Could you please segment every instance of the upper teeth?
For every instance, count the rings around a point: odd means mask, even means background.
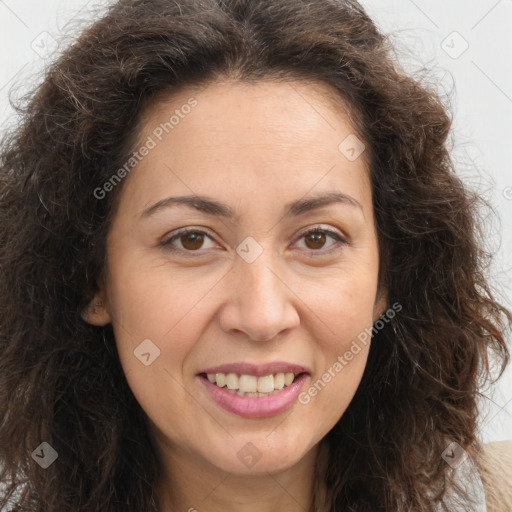
[[[256,376],[243,374],[239,376],[235,373],[223,374],[225,373],[207,374],[208,380],[212,383],[216,383],[217,386],[222,387],[226,386],[231,390],[238,390],[243,393],[270,393],[276,390],[280,390],[285,386],[291,385],[296,375],[292,372],[274,374],[258,377]]]

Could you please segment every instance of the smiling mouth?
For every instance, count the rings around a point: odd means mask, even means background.
[[[211,383],[230,392],[239,396],[250,397],[261,397],[273,395],[279,393],[284,389],[293,384],[299,376],[305,374],[306,372],[295,373],[291,372],[281,372],[262,376],[256,376],[247,374],[227,373],[213,373],[209,374],[203,373],[199,374],[200,377],[206,379]]]

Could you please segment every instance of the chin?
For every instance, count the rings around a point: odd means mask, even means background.
[[[220,464],[217,462],[216,466],[223,471],[242,476],[248,475],[255,476],[263,476],[269,473],[279,473],[288,470],[301,460],[290,459],[285,461],[280,457],[275,454],[266,453],[262,453],[262,457],[251,465],[251,464],[246,465],[237,460],[229,459]]]
[[[286,441],[279,439],[274,431],[275,437],[271,441],[268,430],[258,435],[234,436],[231,446],[224,445],[215,450],[219,452],[217,457],[213,461],[211,449],[208,453],[208,460],[223,471],[241,475],[255,475],[280,472],[287,470],[299,462],[311,448],[305,441],[303,447],[300,440],[286,435]]]

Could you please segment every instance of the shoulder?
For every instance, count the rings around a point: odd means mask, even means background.
[[[7,496],[7,489],[5,484],[0,480],[0,512],[16,512],[18,509],[16,505],[16,498],[19,498],[19,494],[15,491],[14,495],[11,496],[7,503],[3,507],[1,504],[6,500]]]
[[[0,505],[0,512],[16,512],[19,510],[14,501],[10,500],[6,505],[2,507]],[[0,487],[0,502],[5,498],[2,487]]]
[[[486,503],[486,498],[483,480],[478,466],[468,452],[462,450],[460,455],[451,461],[445,460],[449,463],[451,467],[448,471],[450,478],[450,482],[443,502],[444,507],[440,504],[436,507],[436,512],[443,510],[448,510],[451,512],[489,512]]]
[[[512,441],[500,441],[477,446],[475,450],[471,450],[471,456],[463,457],[461,461],[456,467],[452,467],[452,475],[455,486],[449,489],[446,502],[451,512],[512,512]],[[459,485],[468,494],[467,498],[460,495]]]
[[[479,472],[483,482],[487,506],[487,512],[508,512],[512,511],[512,441],[501,441],[484,444],[481,448],[476,460]]]

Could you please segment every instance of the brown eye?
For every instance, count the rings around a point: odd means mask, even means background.
[[[213,242],[213,238],[204,231],[196,229],[185,229],[162,241],[161,245],[171,252],[178,253],[185,255],[193,255],[194,252],[198,256],[202,255],[203,250],[209,247],[203,247],[208,238]],[[304,240],[305,246],[303,248],[319,255],[331,252],[328,245],[328,249],[323,249],[329,238],[344,245],[347,243],[338,233],[330,229],[322,228],[316,228],[306,232],[301,236],[300,241]],[[334,243],[330,246],[335,246],[338,244]]]
[[[330,229],[324,228],[315,228],[306,232],[301,236],[300,241],[304,240],[304,245],[303,249],[309,250],[313,253],[319,253],[318,255],[331,252],[330,247],[341,244],[346,246],[347,243],[338,233]],[[325,249],[324,247],[329,238],[333,239],[337,243],[333,243]]]
[[[190,232],[185,234],[180,235],[179,239],[181,242],[183,247],[188,250],[196,250],[200,248],[204,241],[204,235],[199,232]]]
[[[305,235],[306,244],[308,248],[313,249],[321,249],[324,245],[326,240],[326,236],[324,232],[318,231],[314,231]]]
[[[172,252],[190,253],[197,252],[201,249],[206,249],[204,245],[208,238],[213,241],[212,237],[202,230],[194,229],[186,229],[178,232],[174,235],[162,241],[161,244],[168,250]]]

